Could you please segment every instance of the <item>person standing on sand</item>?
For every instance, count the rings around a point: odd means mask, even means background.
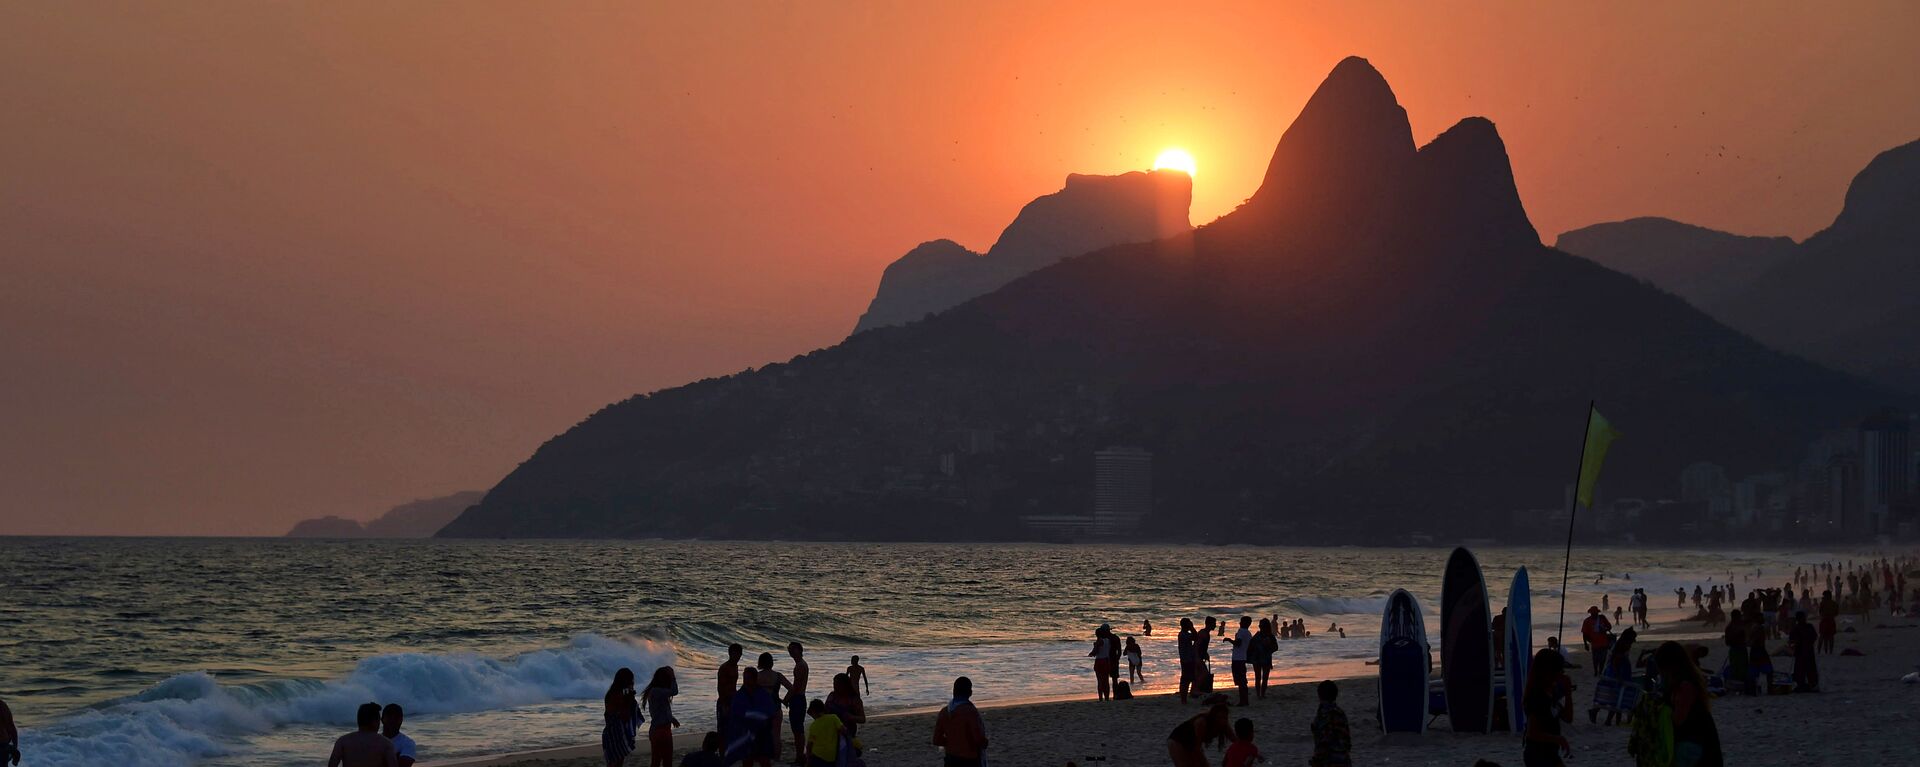
[[[20,764],[22,756],[18,746],[19,734],[10,709],[3,700],[0,700],[0,764],[9,763],[15,767]]]
[[[1123,652],[1128,665],[1128,678],[1129,684],[1144,684],[1144,673],[1142,669],[1142,651],[1134,637],[1128,636],[1125,640]]]
[[[744,647],[736,642],[728,646],[728,659],[718,667],[715,711],[716,715],[716,726],[724,731],[730,718],[730,703],[738,688],[739,664],[744,651]]]
[[[1726,663],[1727,667],[1725,683],[1730,691],[1738,691],[1744,694],[1752,694],[1746,637],[1747,633],[1743,613],[1736,611],[1731,614],[1723,634],[1723,642],[1727,654]]]
[[[356,714],[357,730],[337,739],[328,760],[328,767],[398,767],[397,753],[394,744],[380,733],[382,709],[378,703],[369,702],[358,707]]]
[[[1709,703],[1708,689],[1699,669],[1685,649],[1678,642],[1665,641],[1655,651],[1655,663],[1660,675],[1660,688],[1671,710],[1674,747],[1672,767],[1724,767],[1724,757]]]
[[[944,767],[981,767],[984,762],[984,751],[989,745],[983,720],[976,706],[971,702],[972,684],[968,676],[957,677],[953,684],[953,700],[937,714],[932,743],[944,751]]]
[[[1210,694],[1214,691],[1213,678],[1211,667],[1209,646],[1213,635],[1218,625],[1214,617],[1207,617],[1205,623],[1205,630],[1197,634],[1196,653],[1199,665],[1197,672],[1196,684],[1204,683],[1205,691]]]
[[[1550,649],[1543,649],[1533,656],[1522,701],[1526,722],[1523,738],[1523,764],[1527,767],[1564,767],[1563,758],[1571,755],[1571,744],[1562,733],[1562,724],[1572,721],[1571,705],[1563,705],[1564,698],[1561,690],[1566,664],[1560,654]]]
[[[867,721],[864,711],[864,705],[850,676],[843,673],[835,675],[832,681],[832,690],[824,701],[829,712],[839,717],[849,739],[857,737],[858,727]]]
[[[1837,634],[1837,619],[1839,612],[1839,607],[1830,590],[1824,591],[1818,607],[1818,612],[1820,619],[1818,628],[1819,638],[1817,650],[1830,654],[1834,653],[1835,641]]]
[[[1096,629],[1093,646],[1088,656],[1094,659],[1093,668],[1096,679],[1097,700],[1106,701],[1110,699],[1110,680],[1113,676],[1118,655],[1118,649],[1109,624],[1103,624]]]
[[[1209,743],[1222,744],[1231,736],[1230,707],[1224,695],[1213,694],[1201,702],[1208,710],[1183,721],[1171,732],[1167,740],[1169,756],[1173,767],[1210,767],[1204,748]]]
[[[1351,736],[1347,716],[1337,704],[1338,690],[1337,684],[1331,680],[1324,680],[1317,688],[1319,706],[1315,717],[1310,725],[1314,751],[1309,763],[1311,767],[1352,767]]]
[[[783,697],[780,693],[781,687],[787,690],[784,700],[791,704],[794,699],[794,686],[783,674],[773,669],[774,661],[772,653],[764,652],[757,657],[757,684],[762,690],[766,691],[775,703],[774,717],[776,721],[769,723],[772,736],[772,759],[778,759],[780,755],[780,740],[778,736],[778,706]],[[800,714],[804,718],[804,710]]]
[[[757,668],[747,668],[742,675],[742,685],[730,705],[731,720],[728,752],[735,752],[741,739],[746,740],[747,750],[743,763],[747,767],[770,767],[778,754],[780,740],[778,733],[779,705],[773,691],[760,683],[761,671]],[[771,654],[762,654],[764,664],[771,666]],[[768,671],[771,676],[778,672]]]
[[[604,723],[601,743],[604,758],[608,767],[622,767],[634,748],[640,711],[634,688],[635,677],[631,670],[623,667],[617,671],[611,684],[603,699],[604,707],[603,717]]]
[[[1505,626],[1507,618],[1507,608],[1502,607],[1499,613],[1492,618],[1491,625],[1491,635],[1494,639],[1493,643],[1493,667],[1496,671],[1505,669],[1505,643],[1504,639],[1506,635]]]
[[[657,669],[651,681],[639,695],[639,699],[645,706],[652,719],[652,724],[648,732],[649,748],[649,767],[672,767],[671,762],[673,747],[673,728],[681,725],[672,715],[671,699],[678,694],[677,679],[673,668],[664,666]]]
[[[1254,672],[1254,683],[1256,698],[1265,699],[1274,656],[1278,648],[1278,643],[1272,623],[1263,618],[1259,624],[1259,630],[1254,635],[1248,656]]]
[[[808,681],[809,667],[803,656],[803,647],[799,641],[789,643],[788,651],[795,664],[791,685],[791,692],[786,701],[789,707],[789,723],[794,739],[796,751],[795,764],[806,764],[808,756],[805,750],[808,745],[806,735],[807,724],[805,709],[807,705],[806,693]]]
[[[398,767],[412,767],[417,759],[417,746],[413,739],[401,731],[404,720],[404,712],[400,704],[390,703],[385,706],[382,712],[382,735],[390,740],[395,746]]]
[[[1239,705],[1243,707],[1249,704],[1248,660],[1253,638],[1250,628],[1252,621],[1252,617],[1243,615],[1240,619],[1240,625],[1234,637],[1229,640],[1232,646],[1231,657],[1231,671],[1235,685],[1239,693]]]
[[[1190,618],[1182,618],[1176,641],[1180,670],[1180,677],[1178,687],[1178,697],[1183,706],[1187,701],[1189,693],[1196,683],[1198,662],[1196,650],[1195,630]]]
[[[1816,651],[1819,638],[1806,613],[1802,611],[1796,613],[1794,625],[1788,637],[1794,658],[1793,678],[1796,686],[1794,692],[1817,692],[1819,685]]]
[[[853,685],[853,689],[856,694],[871,695],[870,683],[867,671],[860,661],[860,656],[851,656],[851,661],[846,673]],[[864,686],[864,693],[859,692]]]

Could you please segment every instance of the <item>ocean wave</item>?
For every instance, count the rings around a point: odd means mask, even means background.
[[[399,653],[366,658],[344,677],[332,680],[284,680],[225,686],[204,671],[174,676],[132,696],[103,703],[22,734],[22,748],[36,764],[163,766],[236,753],[244,749],[242,738],[293,724],[352,725],[357,705],[370,701],[401,703],[411,715],[485,711],[566,699],[592,699],[602,694],[616,669],[629,666],[642,679],[674,659],[672,647],[645,640],[623,640],[588,634],[574,638],[568,645],[498,659],[474,654]]]
[[[1383,595],[1360,597],[1297,597],[1286,600],[1283,604],[1291,608],[1292,612],[1302,616],[1369,615],[1377,616],[1383,613],[1388,601],[1388,596]],[[1282,610],[1282,616],[1286,617],[1286,610]]]

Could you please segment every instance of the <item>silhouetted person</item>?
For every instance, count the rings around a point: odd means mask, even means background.
[[[1182,721],[1170,734],[1167,740],[1169,757],[1174,767],[1207,767],[1205,747],[1209,742],[1223,742],[1231,736],[1231,726],[1229,720],[1230,708],[1225,695],[1213,694],[1201,702],[1208,707],[1206,711]]]
[[[381,719],[382,723],[381,734],[394,744],[399,767],[411,767],[417,761],[417,747],[413,739],[401,731],[404,720],[404,711],[399,704],[390,703],[384,707]]]
[[[809,667],[803,656],[803,647],[799,641],[789,643],[788,652],[794,663],[794,671],[791,683],[791,692],[787,699],[789,723],[794,740],[797,760],[802,763],[807,762],[807,718],[806,714],[807,700],[806,695],[809,672]]]
[[[646,688],[640,692],[639,698],[652,720],[648,735],[650,747],[649,758],[649,767],[670,767],[673,747],[673,728],[680,726],[672,711],[671,699],[678,694],[677,679],[672,667],[663,666],[659,668]]]
[[[1110,681],[1114,677],[1119,654],[1118,640],[1112,633],[1110,625],[1104,623],[1096,629],[1094,644],[1088,656],[1094,659],[1093,668],[1096,679],[1097,700],[1106,701],[1110,699]]]
[[[742,675],[742,685],[730,705],[731,722],[728,727],[730,742],[736,743],[743,738],[747,740],[748,750],[743,762],[746,766],[771,767],[773,759],[777,757],[779,742],[778,730],[779,705],[773,691],[760,682],[761,672],[759,668],[747,668]],[[772,662],[771,654],[761,654],[760,661],[770,669]],[[778,673],[770,670],[765,673],[772,676]]]
[[[356,712],[357,730],[337,739],[328,761],[328,767],[399,767],[394,743],[380,733],[382,709],[379,704],[370,702],[361,705]]]
[[[18,746],[19,734],[10,709],[3,700],[0,700],[0,761],[6,761],[17,767],[20,763],[22,757]]]
[[[1527,721],[1523,735],[1523,764],[1527,767],[1561,767],[1563,758],[1571,755],[1570,743],[1562,733],[1562,723],[1572,722],[1572,710],[1561,689],[1567,662],[1556,649],[1541,649],[1532,658],[1522,702]]]
[[[1793,678],[1796,685],[1796,692],[1813,692],[1818,690],[1819,680],[1817,665],[1816,650],[1819,640],[1817,632],[1809,621],[1806,612],[1796,612],[1794,625],[1788,635],[1794,658]]]
[[[738,688],[739,665],[744,649],[741,644],[735,643],[728,646],[728,659],[720,665],[717,673],[716,708],[716,726],[724,730],[730,718],[729,705]]]
[[[761,653],[757,659],[757,683],[760,688],[768,693],[777,704],[784,698],[780,693],[782,687],[788,691],[784,700],[791,704],[795,698],[793,691],[795,687],[785,676],[773,668],[774,660],[772,653]],[[775,734],[772,757],[778,760],[780,752],[780,744],[777,735],[778,725],[776,721],[773,726]],[[776,719],[778,715],[777,709],[775,713]],[[803,709],[800,716],[804,717]]]
[[[860,657],[856,655],[851,657],[851,661],[846,672],[856,691],[863,696],[871,694],[871,687],[867,671],[860,661]]]
[[[1233,680],[1239,694],[1239,706],[1246,706],[1249,702],[1249,688],[1248,671],[1249,651],[1254,641],[1251,629],[1252,617],[1243,615],[1240,619],[1240,624],[1235,636],[1228,640],[1232,644],[1231,659],[1231,669]]]
[[[1677,642],[1665,641],[1656,649],[1654,659],[1661,680],[1660,688],[1671,709],[1674,748],[1672,764],[1700,767],[1723,767],[1724,761],[1716,725],[1712,717],[1707,686],[1691,655]]]
[[[1144,673],[1142,669],[1142,650],[1133,636],[1127,636],[1123,649],[1123,653],[1128,665],[1128,678],[1129,684],[1144,683]]]
[[[953,682],[953,699],[939,713],[936,719],[932,743],[944,751],[944,767],[979,767],[983,762],[984,751],[988,744],[984,723],[977,708],[971,701],[973,691],[970,679],[962,675]]]
[[[1338,690],[1337,684],[1331,680],[1325,680],[1319,684],[1317,689],[1319,705],[1316,715],[1309,726],[1315,749],[1309,763],[1311,767],[1351,767],[1351,736],[1347,716],[1337,704]]]
[[[1197,684],[1199,664],[1196,633],[1192,620],[1182,617],[1176,640],[1180,671],[1180,675],[1177,692],[1179,700],[1183,705],[1187,702],[1188,694]]]
[[[640,709],[634,688],[635,677],[631,670],[623,667],[617,671],[609,688],[603,697],[603,718],[604,722],[601,745],[607,767],[622,767],[634,748]]]

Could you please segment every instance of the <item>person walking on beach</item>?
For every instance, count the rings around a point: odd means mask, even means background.
[[[1129,635],[1125,640],[1123,653],[1128,665],[1128,684],[1144,684],[1144,673],[1142,669],[1142,651],[1135,638]]]
[[[611,684],[603,699],[604,707],[603,715],[604,723],[601,745],[607,767],[623,767],[627,758],[634,749],[640,711],[634,688],[635,678],[631,670],[623,667],[617,671]]]
[[[796,749],[795,764],[805,764],[807,759],[806,718],[805,708],[807,704],[806,694],[808,681],[809,667],[803,656],[803,648],[801,642],[795,641],[788,644],[788,652],[794,663],[794,671],[791,683],[791,691],[787,699],[789,715],[789,724],[793,735]]]
[[[664,666],[657,669],[649,684],[640,692],[639,697],[652,721],[648,736],[650,746],[649,767],[672,767],[673,729],[681,725],[673,716],[671,699],[678,694],[677,679],[673,668]]]
[[[369,702],[359,706],[356,712],[357,731],[337,738],[328,761],[328,767],[398,767],[397,753],[394,744],[380,733],[382,709],[378,703]]]
[[[860,661],[860,656],[851,656],[851,661],[846,672],[853,685],[854,692],[865,695],[871,695],[870,683],[867,671]],[[864,687],[864,693],[859,692]]]
[[[937,714],[932,743],[944,751],[944,767],[981,767],[988,742],[984,722],[976,706],[971,702],[972,684],[967,676],[955,678],[953,685],[953,699]]]
[[[739,664],[745,648],[740,644],[734,643],[728,646],[728,659],[718,667],[715,711],[716,715],[716,727],[725,729],[730,718],[730,703],[738,688]]]
[[[1583,641],[1589,648],[1591,655],[1594,675],[1598,676],[1603,669],[1607,651],[1612,641],[1612,625],[1598,606],[1589,606],[1589,617],[1584,620],[1581,628]]]
[[[3,700],[0,700],[0,763],[10,763],[16,767],[20,764],[22,757],[19,747],[19,734],[10,709]]]
[[[401,731],[404,720],[404,711],[398,703],[389,703],[382,710],[382,727],[381,734],[394,744],[398,767],[412,767],[417,759],[417,747],[413,739]]]
[[[1202,701],[1207,710],[1183,721],[1171,732],[1167,740],[1169,756],[1173,767],[1210,767],[1204,748],[1209,743],[1222,744],[1231,736],[1230,707],[1225,696],[1220,694],[1212,694]]]
[[[1708,689],[1699,669],[1688,652],[1678,642],[1665,641],[1655,651],[1655,662],[1660,678],[1660,689],[1671,710],[1674,746],[1672,767],[1725,767],[1718,734],[1709,703]]]
[[[1252,617],[1243,615],[1240,619],[1240,625],[1233,638],[1229,640],[1232,646],[1231,657],[1231,670],[1234,682],[1239,694],[1239,705],[1243,707],[1249,705],[1248,658],[1254,635],[1250,629]]]
[[[1566,705],[1562,687],[1566,665],[1560,654],[1549,648],[1535,653],[1531,661],[1522,702],[1526,723],[1523,735],[1523,764],[1527,767],[1564,767],[1563,758],[1571,755],[1571,745],[1562,732],[1562,725],[1572,721],[1571,707]]]

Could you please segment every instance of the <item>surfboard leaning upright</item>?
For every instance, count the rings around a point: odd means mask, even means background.
[[[1533,651],[1530,607],[1531,599],[1528,571],[1522,566],[1514,574],[1508,596],[1507,615],[1505,622],[1505,636],[1495,640],[1505,642],[1504,654],[1506,659],[1507,694],[1512,732],[1523,732],[1525,727],[1524,696]]]
[[[1441,614],[1442,650],[1442,674],[1450,725],[1455,732],[1491,732],[1494,698],[1493,641],[1487,589],[1477,559],[1466,548],[1456,548],[1450,555],[1443,578]]]
[[[1416,599],[1404,589],[1396,589],[1390,596],[1384,612],[1380,637],[1378,683],[1382,727],[1385,732],[1424,733],[1426,729],[1431,658],[1422,615]]]

